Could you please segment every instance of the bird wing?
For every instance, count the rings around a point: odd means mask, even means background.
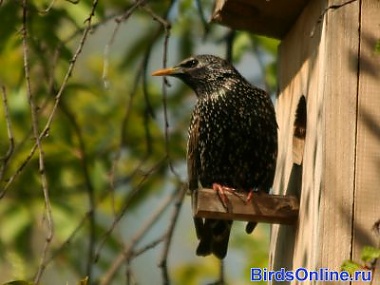
[[[199,160],[198,147],[199,138],[200,118],[197,116],[193,116],[191,120],[188,143],[187,148],[187,159],[188,181],[189,191],[196,191],[198,188],[198,170],[200,166]],[[199,218],[193,217],[197,237],[199,240],[203,236],[204,226],[203,218]]]
[[[198,116],[194,116],[192,119],[189,135],[188,143],[187,148],[187,164],[188,176],[189,190],[193,191],[198,189],[198,170],[200,166],[199,163],[198,145],[199,137],[199,133],[200,119]]]

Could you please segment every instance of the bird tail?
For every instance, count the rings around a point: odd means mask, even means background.
[[[205,219],[202,229],[202,231],[198,237],[200,240],[199,244],[195,253],[199,256],[206,256],[210,254],[213,254],[220,259],[222,259],[226,256],[227,252],[230,233],[232,221],[222,220],[209,219]]]
[[[246,229],[245,230],[247,234],[251,234],[257,225],[257,223],[253,222],[248,222],[246,226]]]

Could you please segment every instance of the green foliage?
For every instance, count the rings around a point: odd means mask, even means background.
[[[355,272],[359,270],[363,270],[363,266],[356,262],[349,260],[347,260],[343,262],[341,266],[341,271],[346,271],[351,275],[355,273]]]
[[[149,77],[150,69],[162,67],[165,30],[160,23],[152,20],[152,14],[142,6],[132,11],[135,1],[51,1],[25,1],[27,7],[22,6],[23,1],[0,1],[0,61],[2,65],[0,72],[0,224],[0,283],[14,279],[33,280],[41,268],[41,284],[53,284],[59,275],[60,284],[74,284],[83,276],[90,276],[78,284],[86,284],[101,279],[116,259],[160,204],[186,180],[185,161],[186,131],[193,102],[188,88],[171,80],[173,86],[167,89],[167,123],[165,120],[161,80]],[[155,16],[169,19],[172,25],[168,48],[168,61],[174,62],[198,51],[202,43],[224,49],[225,45],[221,40],[228,30],[220,27],[206,25],[193,0],[181,1],[150,1],[149,7]],[[170,272],[176,280],[189,280],[190,284],[199,284],[206,278],[214,279],[218,272],[217,262],[206,259],[204,268],[197,268],[198,261],[181,262]],[[259,47],[261,53],[274,55],[277,42],[239,32],[234,51],[236,62],[246,53],[254,53],[254,47]],[[164,233],[170,223],[169,218],[165,216],[154,222],[155,227],[136,241],[136,246],[153,240]],[[266,61],[262,71],[270,85],[274,85],[275,67]],[[124,269],[120,269],[114,280],[125,283]],[[206,16],[212,8],[210,1],[201,1]],[[243,244],[247,247],[258,241],[249,237]],[[36,144],[35,130],[40,136],[41,153]],[[184,227],[190,227],[191,219],[183,216]],[[246,259],[265,259],[265,252],[255,256]],[[25,281],[14,281],[6,284],[32,284]],[[189,251],[193,257],[194,245],[189,246]],[[174,209],[172,201],[167,211]],[[158,267],[151,275],[160,273]],[[37,122],[31,122],[34,115]]]
[[[364,262],[371,262],[375,259],[376,259],[380,258],[380,248],[377,248],[369,246],[365,246],[362,250],[361,255],[361,260]]]
[[[380,258],[380,249],[378,248],[373,247],[369,246],[364,246],[361,252],[361,259],[362,263],[359,263],[355,261],[351,260],[345,260],[341,266],[341,271],[346,271],[352,274],[356,271],[361,270],[371,270],[376,261]]]

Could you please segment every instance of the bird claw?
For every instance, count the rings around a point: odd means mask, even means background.
[[[254,188],[250,189],[250,190],[247,196],[245,203],[247,204],[251,202],[253,198],[255,192],[257,192],[260,190],[257,188]]]
[[[254,191],[254,189],[251,189],[248,194],[246,199],[245,204],[246,204],[250,203],[253,197]]]
[[[227,191],[233,193],[236,191],[234,188],[226,187],[228,186],[223,186],[217,183],[213,183],[212,188],[216,191],[221,202],[224,208],[226,209],[227,213],[233,212],[232,211],[232,205],[225,192]]]

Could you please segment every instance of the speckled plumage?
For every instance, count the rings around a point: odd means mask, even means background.
[[[218,57],[210,55],[199,55],[185,60],[165,74],[178,77],[194,90],[198,99],[192,114],[189,130],[189,137],[187,151],[189,190],[197,190],[200,183],[203,188],[212,188],[213,183],[248,192],[253,189],[268,192],[273,182],[277,153],[277,127],[274,108],[268,94],[264,91],[251,85],[247,80],[243,78],[233,66],[226,61]],[[204,256],[212,253],[220,258],[224,258],[227,252],[228,242],[232,221],[194,219],[195,225],[200,242],[196,254]],[[249,223],[246,230],[251,233],[254,228],[255,224]]]

